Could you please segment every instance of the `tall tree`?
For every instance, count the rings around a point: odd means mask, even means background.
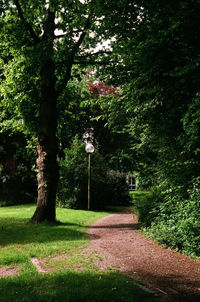
[[[100,1],[58,0],[9,0],[2,0],[0,7],[2,29],[0,34],[1,66],[3,73],[1,84],[1,90],[2,104],[18,117],[16,125],[37,136],[37,145],[38,189],[37,208],[32,218],[33,222],[50,221],[55,221],[55,207],[56,191],[59,174],[57,161],[58,147],[58,141],[56,136],[57,124],[57,104],[62,96],[71,76],[72,69],[75,64],[108,64],[109,59],[102,50],[98,52],[94,50],[97,44],[113,36],[116,29],[106,31],[105,15],[112,14],[114,22],[117,27],[120,6],[113,12],[114,1]],[[127,3],[120,2],[122,7]],[[104,56],[103,61],[99,60]]]

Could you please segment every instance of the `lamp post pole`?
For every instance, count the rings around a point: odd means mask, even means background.
[[[88,154],[88,210],[90,210],[90,190],[91,174],[91,153],[95,152],[94,151],[94,147],[92,143],[91,142],[87,142],[85,149]]]
[[[88,153],[88,210],[90,210],[90,185],[91,171],[91,162],[90,164],[91,159],[91,155],[92,154]]]

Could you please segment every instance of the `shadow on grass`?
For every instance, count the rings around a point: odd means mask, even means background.
[[[52,224],[50,223],[35,224],[28,221],[28,219],[18,218],[0,218],[0,247],[5,247],[11,244],[19,244],[42,243],[58,241],[71,241],[87,239],[85,235],[85,227],[90,227],[80,223],[70,223],[57,221],[57,222]],[[123,225],[112,225],[104,227],[112,228],[135,229],[139,227],[136,225],[131,226],[127,224],[128,225]],[[95,239],[99,238],[97,234]]]
[[[135,285],[134,281],[127,277],[119,274],[113,273],[107,274],[91,272],[91,273],[83,271],[67,271],[53,274],[41,275],[34,275],[26,276],[26,279],[21,276],[13,278],[1,279],[0,282],[1,302],[30,302],[34,301],[41,302],[95,302],[160,302],[164,300],[162,300],[153,296],[150,294],[142,291]]]
[[[85,238],[84,231],[85,230],[81,231],[81,225],[77,224],[68,223],[62,224],[35,224],[29,223],[27,219],[18,219],[2,218],[0,221],[0,246],[5,247],[10,244],[16,244],[43,243],[48,242],[59,241],[63,241],[81,240]]]

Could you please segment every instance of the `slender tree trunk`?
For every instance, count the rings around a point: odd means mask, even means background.
[[[57,160],[58,146],[56,134],[57,124],[57,95],[55,86],[56,82],[55,69],[53,55],[53,38],[52,40],[54,29],[54,21],[55,15],[49,12],[43,37],[44,45],[42,50],[43,58],[40,71],[41,86],[40,107],[39,115],[40,125],[40,132],[38,136],[38,143],[37,150],[38,156],[37,160],[38,174],[38,190],[37,207],[32,219],[36,223],[44,221],[54,222],[56,218],[55,208],[56,196],[56,192],[59,175]]]

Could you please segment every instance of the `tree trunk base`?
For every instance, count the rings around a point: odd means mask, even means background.
[[[46,206],[42,206],[42,207],[37,206],[37,207],[34,214],[31,219],[32,222],[38,224],[36,223],[47,222],[52,222],[52,223],[56,222],[56,214],[55,205],[54,208],[50,209]]]

